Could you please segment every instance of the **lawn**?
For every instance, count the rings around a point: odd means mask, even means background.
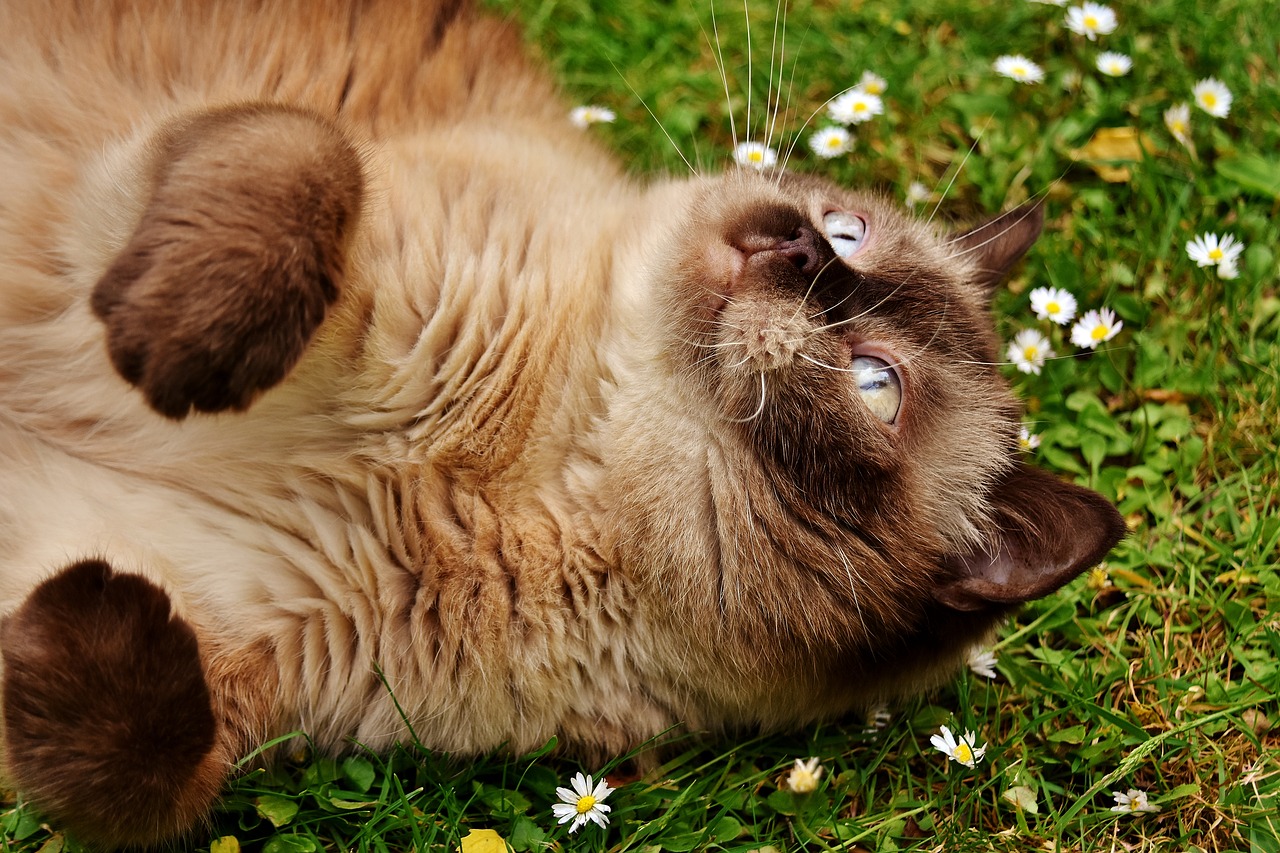
[[[996,301],[1001,335],[1038,331],[1036,372],[1004,368],[1024,401],[1037,462],[1113,497],[1132,531],[1101,568],[1025,609],[1000,635],[993,677],[966,671],[945,689],[880,715],[765,739],[681,742],[658,771],[610,793],[610,823],[570,834],[551,817],[557,789],[577,770],[598,774],[623,766],[579,767],[546,755],[459,762],[405,748],[391,757],[357,755],[339,763],[300,752],[284,766],[237,780],[200,849],[306,853],[323,850],[502,850],[499,835],[516,851],[1064,850],[1279,851],[1280,839],[1280,455],[1280,310],[1276,251],[1280,204],[1280,19],[1269,0],[1168,0],[1115,4],[1115,30],[1084,35],[1067,28],[1067,8],[1027,1],[820,0],[787,8],[765,2],[709,4],[692,0],[493,0],[520,21],[575,103],[606,106],[617,119],[587,127],[642,175],[730,167],[736,142],[771,144],[791,169],[883,190],[939,221],[961,223],[1035,197],[1046,200],[1046,232]],[[810,134],[835,124],[824,104],[860,80],[865,70],[883,77],[882,112],[851,128],[852,150],[827,159],[810,150]],[[1112,310],[1120,331],[1089,349],[1072,343],[1071,327],[1037,317],[1029,302],[1033,289],[1064,288],[1086,310]],[[76,846],[13,802],[0,808],[0,849],[51,853]],[[1206,232],[1244,244],[1235,264],[1198,266],[1186,245]],[[929,743],[944,725],[987,748],[973,768],[951,761]],[[1219,80],[1234,97],[1227,114],[1215,116],[1196,104],[1192,87],[1207,77]],[[785,781],[796,759],[810,756],[824,768],[813,792],[794,793]],[[1038,67],[1044,79],[1024,83],[996,72],[1001,56],[1020,56]],[[1116,812],[1114,792],[1141,791],[1156,811]],[[1115,77],[1098,69],[1104,50],[1131,58],[1132,68]],[[1191,105],[1185,129],[1168,127],[1165,113],[1181,102]]]

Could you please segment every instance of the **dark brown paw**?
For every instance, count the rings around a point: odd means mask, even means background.
[[[310,115],[275,107],[242,107],[204,115],[167,133],[155,174],[155,190],[131,240],[95,287],[91,307],[106,326],[109,355],[119,374],[142,391],[153,409],[171,418],[183,418],[192,411],[245,410],[258,394],[280,382],[294,366],[340,291],[347,240],[361,204],[361,164],[349,143],[330,124]]]
[[[181,834],[202,818],[219,791],[226,768],[217,746],[217,728],[194,632],[186,622],[172,614],[168,594],[141,577],[114,572],[105,562],[87,561],[70,566],[37,587],[18,610],[0,624],[0,647],[3,651],[3,706],[6,770],[13,783],[51,819],[91,845],[145,845]]]

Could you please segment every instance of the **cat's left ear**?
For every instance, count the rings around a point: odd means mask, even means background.
[[[997,609],[1040,598],[1056,590],[1088,568],[1098,563],[1126,532],[1124,521],[1115,508],[1101,495],[1021,463],[997,486],[992,498],[996,531],[986,546],[973,553],[949,556],[944,562],[955,578],[934,591],[936,600],[956,610],[969,611]]]
[[[1044,221],[1043,205],[1038,202],[1029,202],[954,237],[950,245],[954,252],[972,260],[977,268],[975,283],[989,291],[994,288],[1037,239],[1042,230]]]

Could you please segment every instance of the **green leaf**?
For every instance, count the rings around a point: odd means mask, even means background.
[[[1218,160],[1215,165],[1217,174],[1235,183],[1245,190],[1274,199],[1280,199],[1280,159],[1267,158],[1257,154],[1247,154],[1236,158]]]
[[[1083,725],[1075,725],[1054,732],[1047,737],[1048,742],[1060,743],[1079,744],[1083,742],[1087,731]]]
[[[295,801],[276,795],[267,794],[255,798],[254,803],[259,814],[268,820],[277,828],[285,826],[295,817],[299,810],[299,806]]]
[[[308,837],[295,835],[276,835],[271,838],[263,845],[262,853],[315,853],[319,848],[315,841]]]
[[[522,816],[516,819],[513,825],[509,842],[515,851],[528,851],[542,847],[547,837],[545,832],[530,818]]]
[[[238,838],[234,836],[223,836],[212,841],[210,845],[210,853],[240,853],[240,844]]]
[[[361,793],[367,792],[373,784],[376,778],[376,772],[372,762],[360,756],[352,756],[345,759],[341,766],[343,775]]]
[[[742,825],[735,819],[728,816],[723,816],[712,825],[710,832],[712,839],[717,843],[724,844],[737,838],[742,832]]]

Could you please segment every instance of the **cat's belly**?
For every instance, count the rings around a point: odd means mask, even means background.
[[[194,625],[204,650],[264,649],[279,676],[279,708],[270,736],[303,729],[322,747],[341,750],[352,739],[376,749],[414,733],[428,747],[459,753],[538,747],[555,734],[567,745],[591,752],[618,751],[673,724],[672,715],[649,699],[635,668],[635,628],[587,575],[577,576],[562,555],[547,551],[523,583],[499,562],[479,565],[499,552],[473,543],[433,564],[407,567],[366,520],[380,508],[348,496],[346,511],[334,502],[292,493],[287,506],[226,504],[145,477],[74,457],[0,417],[0,616],[14,611],[36,584],[63,567],[82,559],[106,559],[118,571],[142,574],[169,592],[178,613]],[[565,572],[564,579],[550,587],[547,576]],[[514,533],[490,527],[500,540]],[[539,544],[524,536],[529,551]]]

